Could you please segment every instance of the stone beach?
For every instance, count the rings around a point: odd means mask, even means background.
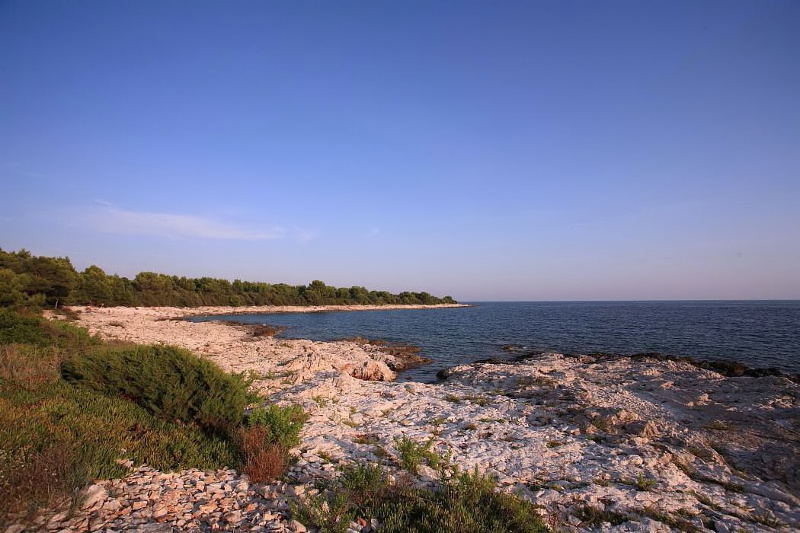
[[[353,461],[381,462],[393,472],[399,469],[395,441],[403,437],[431,444],[433,450],[464,470],[476,467],[497,477],[500,489],[514,492],[540,506],[543,518],[561,531],[787,531],[800,529],[800,385],[783,376],[726,377],[688,362],[656,358],[538,354],[518,362],[483,362],[449,368],[439,384],[392,381],[404,363],[373,345],[346,341],[318,342],[255,336],[245,327],[215,322],[194,323],[178,319],[188,315],[245,312],[319,311],[323,308],[191,309],[165,308],[79,309],[79,323],[107,339],[180,345],[232,372],[252,371],[256,377],[254,385],[273,402],[300,404],[310,415],[294,453],[298,458],[282,482],[255,485],[236,471],[163,473],[135,464],[124,480],[101,480],[89,487],[78,511],[40,514],[35,531],[305,531],[288,516],[287,501],[313,493],[315,479],[336,475],[337,465]],[[422,466],[417,481],[425,484],[436,478],[433,470]],[[351,524],[351,531],[371,531],[378,523]],[[8,532],[26,531],[22,525],[9,527]]]

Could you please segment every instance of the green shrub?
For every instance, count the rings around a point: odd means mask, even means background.
[[[271,406],[254,408],[245,416],[243,426],[237,430],[236,440],[241,456],[241,462],[245,472],[253,482],[271,481],[283,474],[290,461],[289,449],[300,443],[299,433],[308,416],[299,405],[282,406],[270,405]]]
[[[305,524],[319,528],[321,532],[344,532],[355,517],[376,518],[381,522],[380,533],[459,533],[467,531],[471,533],[532,533],[549,531],[532,504],[508,493],[497,492],[494,480],[475,471],[471,473],[455,473],[436,488],[417,488],[401,483],[390,483],[380,467],[372,465],[356,465],[345,469],[335,484],[319,495],[293,507],[293,514]]]
[[[228,375],[209,361],[201,360],[185,350],[167,346],[136,346],[113,349],[83,329],[62,321],[48,321],[36,316],[0,310],[0,524],[43,506],[59,504],[93,479],[122,476],[127,470],[118,460],[127,459],[165,471],[181,468],[217,469],[227,467],[244,467],[246,472],[269,479],[283,472],[289,460],[288,450],[299,442],[299,432],[307,417],[299,406],[256,408],[244,419],[245,406],[259,399],[247,391],[250,382],[240,375]]]
[[[417,442],[405,436],[394,439],[394,445],[398,452],[401,465],[404,469],[414,474],[418,473],[420,465],[425,461],[432,469],[438,469],[442,466],[446,466],[439,455],[432,450],[433,438],[424,443]]]
[[[389,495],[392,489],[381,467],[376,464],[358,463],[343,466],[339,477],[335,482],[329,483],[327,488],[321,495],[308,499],[299,505],[292,503],[292,512],[302,523],[312,525],[319,529],[321,533],[344,533],[356,517],[370,517]]]
[[[98,337],[90,335],[88,330],[60,320],[47,320],[39,316],[6,309],[0,309],[0,344],[28,344],[42,347],[53,346],[68,350],[84,350],[93,346],[98,346],[103,343]]]
[[[370,509],[375,509],[388,494],[389,484],[381,467],[376,464],[365,463],[348,465],[343,468],[339,481],[343,490],[346,494],[347,498],[362,516],[368,514]]]
[[[398,495],[386,501],[376,512],[381,524],[381,531],[386,533],[401,532],[454,532],[497,533],[506,532],[523,533],[548,531],[532,504],[513,495],[495,491],[495,481],[476,470],[472,473],[456,474],[439,488],[435,490],[406,488]]]
[[[230,433],[242,420],[245,406],[255,399],[248,392],[249,383],[240,375],[227,374],[211,362],[197,357],[187,350],[171,346],[155,345],[95,351],[67,359],[61,365],[62,376],[68,381],[77,383],[112,396],[121,396],[133,401],[151,412],[164,418],[196,423],[205,430],[216,433]]]
[[[249,427],[257,427],[262,428],[266,431],[265,438],[269,443],[274,443],[287,449],[297,446],[300,441],[299,434],[308,416],[299,405],[280,406],[275,404],[264,407],[253,408],[244,418],[244,426]]]
[[[39,346],[46,346],[53,343],[52,337],[42,326],[43,319],[33,315],[22,314],[3,308],[0,312],[0,344],[10,344],[14,343],[27,344],[31,344]]]

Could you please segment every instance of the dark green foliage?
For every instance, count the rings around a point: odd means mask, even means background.
[[[260,427],[266,430],[267,444],[276,444],[288,450],[288,449],[298,445],[300,441],[299,434],[308,416],[299,405],[280,406],[276,405],[251,409],[244,419],[244,427]]]
[[[227,375],[209,362],[195,357],[190,352],[169,346],[146,346],[112,349],[83,329],[66,323],[0,309],[0,507],[0,524],[11,514],[17,517],[38,507],[58,503],[93,479],[122,476],[127,471],[117,460],[130,459],[135,465],[146,464],[164,471],[181,468],[214,469],[239,466],[266,480],[281,474],[288,463],[288,447],[296,444],[306,416],[298,406],[257,408],[251,412],[243,426],[244,406],[259,399],[247,392],[248,382],[240,376]],[[61,379],[62,370],[73,383]]]
[[[38,316],[25,313],[20,313],[7,309],[0,309],[0,344],[30,344],[42,347],[47,346],[55,346],[66,349],[83,349],[89,346],[99,345],[101,341],[96,337],[91,336],[86,330],[65,322],[46,320]]]
[[[28,303],[29,298],[24,290],[29,281],[29,277],[23,274],[18,274],[12,270],[7,268],[0,268],[0,307],[10,307],[14,308],[23,307]]]
[[[433,440],[431,439],[424,443],[418,442],[405,436],[394,439],[394,445],[398,452],[400,463],[402,468],[416,475],[423,462],[427,462],[431,468],[437,469],[443,466],[441,457],[432,450]]]
[[[370,514],[370,510],[378,507],[390,495],[390,487],[381,467],[377,464],[364,463],[362,464],[349,465],[343,468],[339,481],[342,490],[345,494],[347,500],[359,516],[366,516]]]
[[[385,291],[369,291],[363,287],[339,288],[329,286],[316,279],[306,286],[295,286],[210,278],[189,278],[142,271],[133,280],[115,275],[108,275],[94,264],[78,274],[68,258],[53,258],[32,256],[29,251],[7,252],[0,249],[0,307],[34,307],[47,305],[166,306],[190,307],[199,306],[325,305],[348,304],[426,304],[455,303],[452,297],[438,298],[426,292],[405,292],[395,295]]]
[[[44,303],[54,305],[58,302],[63,302],[74,288],[78,280],[78,276],[68,258],[54,258],[33,256],[25,249],[15,253],[8,253],[0,250],[0,270],[9,271],[17,275],[15,279],[10,279],[7,272],[0,277],[0,302],[6,302],[10,299],[14,305],[19,303],[20,292],[24,300],[39,295],[44,298]],[[9,305],[7,302],[1,305]]]
[[[209,361],[198,358],[186,350],[171,346],[155,345],[90,352],[78,357],[72,357],[62,362],[62,376],[68,381],[77,383],[109,395],[128,398],[153,413],[165,418],[195,423],[207,431],[226,434],[241,422],[245,406],[253,399],[247,391],[249,383],[241,376],[227,374]]]
[[[510,494],[495,491],[495,482],[489,477],[475,472],[456,475],[437,490],[405,489],[401,495],[385,503],[378,511],[378,516],[382,523],[382,532],[423,532],[427,533],[442,532],[539,532],[548,531],[532,504]]]
[[[33,344],[39,346],[45,346],[52,343],[52,339],[41,326],[42,320],[36,316],[30,315],[24,315],[8,310],[0,310],[0,344],[22,343],[27,344]]]
[[[358,465],[345,468],[334,486],[330,487],[319,496],[294,509],[294,514],[305,524],[319,528],[323,532],[344,532],[355,517],[376,518],[381,522],[380,532],[460,533],[507,532],[523,533],[548,531],[532,504],[512,495],[495,491],[495,482],[489,477],[477,473],[456,473],[433,489],[416,488],[400,483],[390,483],[378,465]]]

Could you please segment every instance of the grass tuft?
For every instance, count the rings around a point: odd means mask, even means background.
[[[443,466],[442,458],[432,450],[433,438],[424,443],[420,443],[405,436],[394,439],[394,445],[398,452],[401,467],[414,474],[418,474],[420,466],[425,462],[433,469],[438,469]]]

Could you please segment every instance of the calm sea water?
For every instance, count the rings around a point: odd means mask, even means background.
[[[493,357],[511,358],[502,346],[513,345],[528,351],[551,351],[574,354],[600,352],[624,355],[651,352],[713,360],[728,359],[759,368],[774,367],[790,373],[800,373],[800,301],[693,301],[685,302],[510,302],[474,303],[472,307],[448,309],[367,311],[255,315],[237,315],[229,318],[239,321],[288,327],[279,337],[331,340],[355,336],[410,343],[421,347],[421,354],[433,359],[433,364],[405,372],[399,379],[434,382],[436,371],[447,367]],[[195,320],[219,319],[222,317],[203,317]]]

